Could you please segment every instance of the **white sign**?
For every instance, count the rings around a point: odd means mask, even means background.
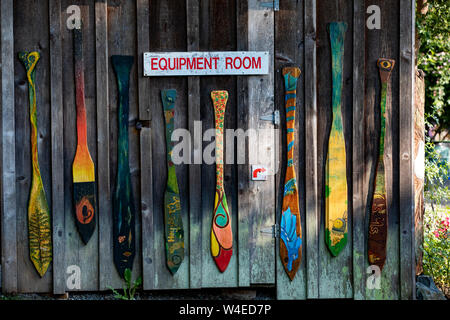
[[[263,75],[269,73],[269,52],[235,51],[229,52],[167,52],[163,53],[159,52],[145,52],[143,65],[144,69],[144,76],[193,76],[216,75]]]
[[[267,179],[267,175],[268,171],[266,167],[262,165],[252,165],[252,180],[255,181],[266,181]]]

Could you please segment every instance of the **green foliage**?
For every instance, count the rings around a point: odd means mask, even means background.
[[[450,128],[450,21],[450,1],[446,0],[428,0],[429,8],[427,15],[416,14],[416,26],[421,46],[418,55],[418,68],[425,72],[425,85],[426,89],[425,100],[425,123],[428,129],[432,128],[437,132]]]
[[[424,223],[423,266],[425,274],[432,276],[436,285],[448,296],[450,295],[450,209],[448,206],[446,209],[442,209],[433,210],[427,209],[424,218]]]
[[[425,147],[425,184],[424,188],[425,190],[425,196],[426,202],[432,204],[432,206],[436,205],[440,205],[444,200],[450,199],[450,190],[443,184],[450,174],[450,170],[447,162],[441,156],[437,151],[434,143],[430,141],[428,137]]]
[[[142,283],[142,279],[143,278],[139,277],[132,283],[132,278],[131,271],[128,267],[127,269],[125,269],[124,275],[125,285],[123,289],[123,294],[120,293],[116,290],[109,286],[109,288],[113,291],[115,299],[128,300],[135,300],[134,295],[135,297],[135,293],[138,288]]]

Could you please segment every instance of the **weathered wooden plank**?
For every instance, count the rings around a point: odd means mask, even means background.
[[[31,141],[30,136],[31,130],[28,95],[29,91],[27,77],[25,70],[18,58],[14,55],[15,91],[15,108],[21,112],[15,112],[16,132],[16,173],[17,177],[16,184],[17,245],[18,265],[18,292],[51,292],[51,285],[53,274],[51,266],[42,279],[37,273],[31,261],[28,240],[28,204],[32,179]],[[46,195],[51,194],[51,143],[50,120],[50,87],[49,48],[49,13],[48,2],[15,2],[14,3],[14,52],[29,51],[39,51],[41,57],[36,70],[36,76],[37,134],[37,146],[41,177]],[[47,203],[51,212],[51,203]],[[22,21],[27,21],[26,25]]]
[[[332,54],[330,36],[326,30],[329,22],[346,22],[348,26],[347,34],[353,34],[353,3],[341,0],[338,1],[319,1],[317,9],[317,18],[319,22],[317,32],[318,43],[317,50],[317,62],[318,70],[327,70],[327,72],[318,72],[318,129],[317,133],[318,149],[318,187],[320,198],[321,217],[325,219],[326,197],[326,167],[328,151],[328,139],[332,125]],[[326,222],[320,224],[319,243],[319,298],[353,298],[352,285],[352,265],[351,246],[346,245],[336,258],[326,244]],[[342,91],[342,102],[341,107],[343,132],[345,144],[346,161],[346,175],[347,195],[348,202],[347,207],[347,224],[352,226],[352,185],[351,181],[352,175],[352,163],[351,159],[352,151],[352,105],[353,49],[351,36],[346,36],[343,44],[345,54],[343,58]],[[347,235],[347,242],[352,243],[352,234],[350,231]]]
[[[318,177],[319,179],[318,154],[319,150],[318,145],[318,124],[317,77],[317,10],[317,5],[316,0],[306,0],[304,10],[304,24],[305,52],[304,79],[308,79],[305,83],[305,95],[304,99],[305,109],[305,178],[306,211],[305,213],[306,225],[306,241],[308,248],[306,252],[306,297],[310,299],[319,298],[319,234],[320,229],[319,190]]]
[[[50,102],[51,106],[52,166],[52,216],[53,238],[53,294],[64,294],[66,290],[65,255],[65,231],[64,222],[65,218],[64,205],[64,155],[63,150],[64,146],[63,95],[62,65],[61,12],[61,0],[49,0],[50,40],[50,78],[51,98]]]
[[[149,30],[149,12],[150,14],[149,0],[136,0],[137,27],[137,37],[138,59],[137,63],[138,67],[138,89],[139,119],[142,124],[140,131],[140,157],[141,201],[142,231],[142,251],[143,273],[143,285],[144,289],[151,289],[154,285],[154,281],[155,265],[152,260],[154,255],[154,246],[153,201],[153,180],[148,177],[152,177],[152,145],[151,141],[152,137],[151,120],[151,108],[150,103],[151,99],[149,87],[150,82],[149,78],[143,76],[142,57],[142,53],[149,51],[150,43]],[[144,124],[148,122],[148,126]]]
[[[392,156],[385,154],[385,148],[387,139],[385,139],[386,131],[391,128],[386,127],[387,118],[386,107],[388,87],[389,86],[391,73],[395,66],[395,60],[383,58],[378,58],[377,65],[379,69],[381,83],[380,102],[380,120],[379,124],[380,130],[378,158],[375,171],[374,192],[371,199],[370,220],[368,238],[368,257],[370,265],[377,266],[381,272],[386,260],[386,248],[388,224],[387,198],[392,196],[386,193],[386,176],[385,166]]]
[[[189,237],[190,238],[189,249],[190,254],[189,261],[189,284],[190,288],[201,288],[202,252],[202,244],[201,193],[197,191],[202,189],[201,180],[202,143],[195,134],[197,128],[200,135],[202,131],[200,109],[200,77],[188,77],[187,82],[187,87],[188,95],[187,99],[188,117],[188,127],[193,139],[191,143],[191,164],[189,167]],[[200,0],[186,0],[187,49],[189,51],[198,51],[200,38],[199,31],[200,23],[199,18]]]
[[[74,31],[66,27],[66,22],[62,29],[62,50],[64,57],[62,64],[64,74],[63,80],[64,126],[64,180],[68,182],[64,184],[64,209],[65,213],[64,228],[65,248],[64,255],[65,269],[71,266],[76,266],[70,268],[79,268],[80,286],[69,284],[67,289],[72,291],[81,290],[86,291],[98,289],[98,235],[96,227],[89,243],[85,245],[76,226],[74,188],[73,181],[74,177],[72,164],[75,158],[78,143],[77,130],[77,108],[74,46]],[[95,49],[89,44],[94,43],[94,15],[88,14],[94,11],[94,4],[79,6],[81,15],[82,24],[81,31],[83,35],[84,79],[85,87],[84,91],[87,123],[87,135],[86,140],[92,159],[97,159],[96,146],[96,106],[94,97],[96,93],[95,74],[88,71],[95,65]],[[67,21],[71,13],[66,10],[72,3],[68,0],[63,0],[61,4],[62,8],[62,21]],[[65,274],[66,279],[72,274]],[[95,162],[95,169],[99,167]]]
[[[108,34],[108,50],[109,56],[116,55],[120,55],[135,56],[137,48],[136,17],[136,2],[122,0],[108,3],[108,26],[107,30]],[[135,126],[136,120],[138,117],[137,64],[134,63],[130,73],[129,94],[129,114],[128,118],[129,162],[133,195],[134,208],[136,208],[135,217],[135,252],[140,252],[141,248],[141,230],[140,185],[139,170],[140,166],[139,141],[139,133]],[[110,177],[112,190],[116,189],[116,178],[118,167],[118,146],[117,142],[119,138],[118,122],[119,110],[119,93],[117,83],[116,75],[110,70],[108,75],[110,108],[109,112],[110,140]],[[142,256],[137,254],[133,261],[132,274],[132,278],[135,279],[142,275]],[[110,275],[110,286],[115,287],[123,287],[123,281],[114,267]],[[108,231],[112,232],[112,228]],[[108,56],[109,63],[111,63]],[[112,220],[112,213],[110,217]]]
[[[241,142],[244,149],[244,163],[237,163],[238,195],[238,241],[237,245],[238,265],[238,282],[239,286],[244,287],[250,286],[250,231],[249,229],[250,225],[249,206],[251,197],[251,193],[249,187],[249,182],[251,178],[251,166],[249,163],[249,141],[245,138],[245,142]],[[245,75],[236,78],[237,88],[237,128],[241,129],[245,132],[248,128],[248,112],[247,108],[248,102],[248,79]],[[238,1],[236,17],[237,19],[236,35],[237,41],[237,50],[248,51],[248,0]]]
[[[398,96],[393,93],[398,92],[398,71],[394,70],[391,76],[390,92],[388,92],[386,111],[386,118],[390,119],[386,124],[387,129],[385,140],[385,153],[387,157],[385,165],[386,179],[386,191],[389,196],[387,200],[387,209],[389,213],[388,222],[387,254],[386,263],[382,271],[378,288],[377,282],[371,282],[378,277],[368,272],[369,264],[367,256],[367,243],[369,228],[369,216],[371,208],[371,198],[374,191],[375,167],[379,152],[380,116],[380,107],[381,84],[376,61],[381,57],[389,57],[398,61],[398,37],[391,36],[398,33],[398,4],[386,0],[375,2],[381,9],[381,16],[385,18],[381,29],[369,30],[366,35],[365,92],[364,124],[365,128],[364,149],[365,160],[364,183],[364,207],[366,219],[364,230],[365,244],[363,273],[366,284],[365,299],[398,299],[399,275],[399,234],[398,221],[399,217],[398,202],[394,200],[398,198],[398,162],[394,156],[398,149],[399,140],[395,138],[398,133]],[[365,6],[374,5],[373,1],[366,1]]]
[[[298,80],[296,102],[297,106],[295,126],[296,132],[296,138],[294,158],[299,194],[299,201],[302,233],[303,237],[302,256],[301,264],[293,281],[288,278],[279,259],[279,246],[276,244],[277,275],[276,279],[278,299],[306,299],[306,264],[307,260],[306,241],[306,214],[305,175],[305,159],[307,155],[305,151],[305,115],[305,67],[304,60],[305,54],[304,31],[304,4],[296,1],[286,1],[280,3],[280,10],[275,16],[275,94],[276,109],[280,110],[281,132],[280,137],[277,142],[280,146],[278,151],[280,162],[284,165],[280,165],[276,179],[276,186],[278,191],[276,195],[277,215],[277,225],[281,220],[281,210],[284,188],[284,175],[286,159],[286,136],[285,123],[286,113],[284,109],[285,98],[284,91],[284,80],[281,74],[281,69],[287,65],[294,65],[299,67],[302,73]]]
[[[13,0],[1,1],[0,13],[1,19],[1,119],[1,167],[2,171],[1,186],[1,252],[2,256],[1,261],[2,270],[1,277],[2,291],[5,293],[16,293],[18,288],[17,270],[18,258],[17,252],[16,213],[16,179],[15,134],[15,109],[14,70],[14,51]]]
[[[399,22],[400,28],[400,59],[399,64],[400,82],[399,93],[400,97],[399,104],[400,115],[399,120],[399,138],[401,142],[399,148],[399,156],[400,160],[399,171],[399,183],[400,189],[399,193],[400,223],[400,299],[415,299],[415,255],[414,232],[414,191],[413,170],[414,150],[413,146],[414,142],[414,96],[415,68],[414,46],[415,36],[415,1],[411,0],[400,0],[400,18]]]
[[[167,166],[166,157],[164,116],[160,90],[175,89],[178,93],[178,98],[175,109],[174,129],[188,128],[187,89],[187,78],[173,77],[163,78],[150,78],[150,94],[152,136],[152,160],[153,172],[158,174],[153,175],[153,226],[154,255],[152,259],[155,267],[154,289],[162,289],[189,288],[189,247],[185,247],[185,258],[175,275],[171,274],[166,263],[164,232],[164,193],[167,181]],[[177,2],[157,0],[151,0],[150,5],[150,51],[186,51],[187,42],[186,23],[186,2]],[[184,226],[188,225],[189,192],[188,171],[188,164],[176,164],[176,174],[179,186],[181,205],[181,214]],[[184,242],[189,244],[189,233],[186,231]]]
[[[364,95],[360,93],[365,91],[365,50],[360,50],[360,47],[365,48],[365,32],[360,31],[366,28],[365,11],[365,5],[364,0],[354,0],[353,25],[353,124],[353,223],[353,250],[352,254],[353,258],[353,289],[354,293],[353,298],[357,300],[361,300],[365,299],[365,284],[366,272],[365,268],[366,263],[365,246],[365,236],[366,232],[364,200],[364,173],[365,169],[364,164],[364,118]]]
[[[297,83],[301,73],[299,67],[283,67],[282,72],[285,82],[285,121],[286,143],[286,161],[282,162],[285,164],[285,179],[280,227],[280,238],[279,243],[280,249],[280,257],[284,268],[291,281],[294,279],[300,265],[302,258],[303,237],[302,235],[300,211],[299,204],[299,195],[296,172],[294,164],[294,156],[296,140],[295,120],[296,118],[296,101]]]
[[[210,245],[212,214],[214,207],[215,183],[215,168],[214,157],[211,151],[214,146],[214,142],[211,135],[208,135],[203,142],[204,163],[202,167],[202,190],[201,194],[202,200],[202,287],[234,287],[238,284],[237,255],[233,254],[226,272],[221,273],[215,264],[210,251]],[[232,51],[236,49],[236,4],[232,1],[212,1],[201,0],[200,5],[200,19],[201,23],[200,46],[200,51]],[[200,78],[201,94],[201,117],[203,128],[203,134],[208,133],[214,134],[214,118],[213,105],[211,99],[211,91],[218,90],[225,90],[229,92],[226,112],[224,129],[235,128],[236,122],[236,77],[225,76],[219,77],[213,76]],[[231,217],[233,234],[233,242],[236,243],[237,229],[237,215],[236,170],[235,166],[226,163],[224,167],[224,185]],[[225,159],[230,151],[225,148]],[[207,162],[205,156],[211,160]],[[228,137],[225,136],[225,144]]]
[[[99,262],[98,285],[100,290],[107,290],[108,286],[112,285],[111,277],[113,273],[114,266],[112,262],[112,225],[111,214],[112,216],[110,169],[110,162],[109,157],[110,153],[109,96],[109,60],[107,23],[108,25],[107,6],[106,1],[97,1],[95,4],[95,52],[96,76],[97,136],[97,147],[98,151],[97,162],[102,164],[97,167],[97,181],[98,191],[99,253],[98,251]]]
[[[252,198],[249,204],[251,242],[250,246],[251,276],[250,280],[251,284],[275,284],[275,266],[274,253],[275,239],[264,235],[261,231],[268,228],[275,224],[275,175],[268,175],[267,181],[250,181],[248,188],[252,194]],[[259,130],[256,134],[258,141],[249,145],[249,164],[265,165],[271,171],[276,171],[278,166],[275,145],[275,131],[269,132],[274,129],[274,124],[269,121],[261,121],[260,116],[273,114],[274,110],[274,60],[270,59],[269,74],[264,76],[250,76],[248,80],[248,127]],[[248,0],[248,51],[268,51],[270,56],[274,57],[274,12],[271,8],[266,9],[260,6],[260,2],[256,0]]]
[[[424,230],[423,226],[424,220],[424,177],[425,137],[425,121],[424,117],[425,105],[425,80],[424,73],[420,70],[416,71],[415,84],[415,99],[414,103],[415,107],[414,116],[414,169],[415,215],[415,249],[416,275],[423,273],[423,252]]]

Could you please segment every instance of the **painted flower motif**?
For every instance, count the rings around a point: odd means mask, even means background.
[[[299,254],[299,249],[301,245],[302,241],[300,237],[298,237],[296,227],[296,215],[292,214],[290,208],[282,213],[281,226],[281,237],[287,249],[288,253],[288,260],[287,269],[291,272],[293,262],[298,258]]]

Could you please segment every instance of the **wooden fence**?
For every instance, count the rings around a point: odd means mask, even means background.
[[[113,265],[111,199],[117,164],[117,86],[110,62],[111,54],[135,55],[130,84],[130,163],[137,215],[136,220],[137,251],[132,277],[143,276],[144,290],[220,287],[276,286],[278,299],[337,298],[373,299],[413,299],[415,288],[413,157],[414,23],[414,0],[303,0],[272,1],[280,10],[270,9],[271,0],[105,0],[101,1],[77,0],[1,0],[1,68],[2,214],[1,219],[2,291],[7,292],[52,292],[58,294],[73,290],[96,291],[123,285]],[[299,108],[296,125],[298,136],[295,159],[299,184],[302,227],[304,231],[303,259],[297,277],[291,282],[285,273],[279,258],[278,241],[265,233],[279,220],[282,200],[283,174],[276,174],[263,183],[251,181],[249,164],[225,165],[225,188],[232,216],[235,251],[227,271],[221,275],[210,255],[210,233],[215,185],[215,165],[179,165],[176,169],[180,188],[183,222],[185,227],[186,257],[176,275],[172,277],[165,264],[163,225],[163,195],[166,179],[164,127],[160,90],[170,88],[178,90],[175,127],[194,131],[194,123],[201,120],[203,132],[214,127],[214,116],[209,94],[213,89],[226,89],[230,93],[225,122],[225,128],[273,128],[274,124],[259,118],[280,109],[282,129],[284,124],[284,90],[281,67],[295,63],[302,71],[298,86],[297,104]],[[336,259],[330,255],[324,240],[324,168],[326,157],[326,139],[331,123],[331,67],[330,48],[326,26],[330,21],[345,21],[349,25],[345,41],[343,111],[347,152],[347,165],[349,192],[349,243]],[[71,168],[76,146],[76,129],[72,34],[66,25],[69,5],[79,5],[82,10],[85,54],[85,73],[88,126],[88,143],[96,168],[98,216],[96,231],[87,246],[82,243],[74,224]],[[391,114],[391,129],[387,134],[389,212],[388,256],[378,290],[367,286],[367,268],[368,200],[372,191],[377,151],[380,82],[376,62],[380,56],[397,60],[392,77],[388,110]],[[37,70],[38,142],[41,171],[52,214],[53,236],[53,264],[44,277],[40,278],[29,259],[27,231],[27,206],[31,180],[30,135],[26,74],[16,55],[20,50],[39,50],[42,57]],[[232,51],[236,50],[269,51],[271,58],[270,74],[265,76],[225,76],[158,78],[142,77],[143,51]],[[258,154],[260,162],[264,164],[266,151],[277,143],[283,146],[285,135],[280,135],[277,141],[248,145],[247,154]],[[381,30],[366,28],[368,5],[377,5],[381,10]],[[67,287],[72,265],[81,268],[81,286],[78,290]],[[200,154],[208,142],[193,144],[192,155]],[[284,147],[278,150],[281,163],[285,160]]]

